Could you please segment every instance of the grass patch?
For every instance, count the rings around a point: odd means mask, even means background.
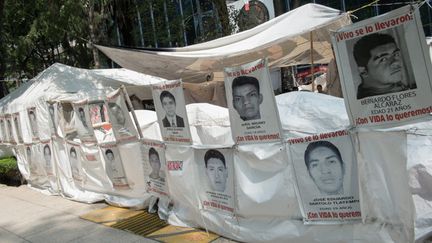
[[[0,174],[6,174],[14,170],[18,170],[17,162],[15,158],[13,157],[8,157],[0,159]]]

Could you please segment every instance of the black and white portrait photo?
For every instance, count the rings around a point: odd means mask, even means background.
[[[406,124],[414,120],[425,120],[431,111],[430,104],[430,98],[432,94],[432,66],[429,54],[429,46],[423,41],[419,41],[425,39],[419,13],[407,5],[372,18],[363,20],[341,28],[332,34],[332,40],[338,72],[340,76],[343,95],[345,105],[351,125],[358,127],[391,127]],[[411,113],[416,115],[402,115]]]
[[[417,88],[415,80],[408,77],[407,68],[411,67],[406,64],[401,49],[395,39],[391,34],[383,33],[374,33],[362,37],[354,44],[353,51],[353,56],[358,67],[358,71],[361,79],[361,83],[358,87],[357,94],[357,99],[360,99],[371,96],[381,95],[413,89]]]
[[[233,150],[230,148],[218,148],[216,149],[213,148],[209,149],[195,149],[195,159],[200,172],[197,183],[200,185],[200,201],[203,208],[209,210],[224,214],[231,215],[234,213],[234,191]]]
[[[261,119],[260,106],[263,101],[263,96],[260,92],[260,87],[258,79],[254,77],[248,76],[241,76],[234,78],[232,83],[233,107],[238,113],[241,119],[244,121],[254,120]]]
[[[320,192],[325,195],[339,195],[343,194],[343,185],[345,170],[344,162],[338,148],[330,142],[326,141],[316,141],[318,142],[313,142],[308,145],[304,155],[305,164],[309,175]]]
[[[32,133],[32,137],[34,138],[38,138],[39,136],[38,130],[37,117],[36,110],[35,108],[31,108],[29,109],[28,110],[28,116],[30,123]]]
[[[125,189],[129,188],[128,182],[127,181],[119,151],[116,147],[112,147],[103,150],[105,162],[105,168],[108,176],[112,183],[114,188],[117,189]]]
[[[214,191],[221,192],[225,192],[226,186],[228,175],[228,171],[224,155],[220,151],[213,149],[206,151],[204,157],[205,169],[207,178],[211,188]]]
[[[181,80],[169,80],[152,85],[152,95],[163,140],[167,142],[181,144],[189,144],[192,142],[188,120],[185,100],[183,88],[183,84]]]
[[[345,220],[336,216],[341,212],[352,212],[352,220],[361,218],[360,213],[358,175],[357,163],[353,143],[347,131],[338,131],[339,133],[330,139],[320,140],[320,135],[313,137],[295,138],[305,142],[299,143],[293,143],[289,145],[289,150],[290,157],[293,161],[295,175],[297,183],[300,206],[303,208],[302,212],[305,221],[311,222],[330,221],[340,223]]]
[[[269,69],[267,59],[258,59],[258,60],[238,66],[228,67],[224,67],[225,90],[229,113],[230,122],[233,139],[238,144],[269,142],[281,141],[281,123],[278,112]]]
[[[162,91],[160,95],[160,99],[162,106],[165,111],[165,116],[162,120],[163,126],[166,127],[183,127],[185,126],[184,121],[184,119],[180,116],[176,114],[176,100],[173,94],[168,91]]]

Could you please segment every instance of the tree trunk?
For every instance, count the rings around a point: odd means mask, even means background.
[[[100,63],[99,54],[97,49],[94,45],[94,44],[96,41],[95,27],[94,8],[94,0],[90,0],[89,3],[88,15],[89,17],[89,25],[90,43],[90,47],[92,51],[94,66],[94,68],[100,68]]]
[[[229,22],[228,7],[227,9],[226,1],[224,0],[214,0],[213,2],[216,7],[218,15],[222,28],[223,35],[226,36],[231,34],[231,30]]]

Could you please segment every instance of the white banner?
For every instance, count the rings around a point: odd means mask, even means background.
[[[58,119],[59,121],[58,114],[58,103],[52,102],[46,102],[49,116],[49,122],[50,132],[51,136],[57,136],[58,134],[57,130],[58,128]]]
[[[104,143],[115,142],[115,138],[113,133],[111,124],[109,123],[109,119],[108,115],[107,106],[103,99],[100,98],[96,100],[89,101],[88,106],[90,117],[91,123],[93,127],[94,133],[99,144]]]
[[[147,191],[151,194],[157,197],[168,197],[168,193],[166,179],[166,167],[165,152],[165,148],[163,143],[158,141],[142,140],[142,148],[141,146],[142,151],[143,165],[144,175],[146,179],[147,187]]]
[[[41,141],[41,146],[44,148],[42,148],[44,163],[44,168],[48,177],[54,176],[55,174],[54,168],[53,161],[52,149],[51,140],[43,140],[45,141]]]
[[[20,117],[19,112],[12,114],[13,123],[14,127],[14,130],[17,138],[17,142],[21,144],[23,143],[22,130],[20,121]]]
[[[105,163],[105,170],[109,178],[112,183],[114,189],[121,190],[125,190],[130,189],[126,176],[122,160],[120,154],[119,150],[116,144],[103,144],[105,145],[100,145],[103,155]]]
[[[200,204],[202,208],[230,215],[234,215],[234,182],[233,177],[234,173],[233,160],[233,153],[232,149],[195,149],[195,162],[198,169]]]
[[[67,141],[66,144],[67,152],[69,157],[69,161],[71,169],[72,177],[74,181],[76,186],[78,186],[82,188],[84,184],[86,179],[82,166],[81,151],[80,145],[71,141]]]
[[[361,219],[359,198],[358,175],[357,163],[354,148],[351,139],[346,130],[332,132],[319,134],[301,138],[296,138],[288,140],[292,160],[297,181],[299,200],[305,223],[317,224],[328,223],[346,223],[351,220]]]
[[[16,141],[13,133],[14,133],[12,125],[12,118],[11,114],[6,114],[5,116],[7,131],[8,142],[13,145],[16,145],[17,142]]]
[[[187,144],[191,144],[191,138],[185,103],[183,87],[181,80],[174,80],[160,83],[152,86],[152,93],[159,124],[160,126],[162,136],[165,141],[173,143]]]
[[[31,132],[32,133],[31,136],[33,141],[35,141],[39,140],[38,126],[37,121],[37,115],[35,106],[27,109],[27,113],[30,124]]]
[[[62,129],[64,138],[71,141],[78,137],[77,129],[75,125],[75,113],[71,102],[62,102],[58,104],[60,107],[60,114],[61,114],[59,122],[61,129]]]
[[[7,137],[6,139],[6,134],[4,120],[4,116],[0,116],[0,129],[1,141],[2,145],[4,143],[6,143]]]
[[[95,143],[97,142],[90,119],[90,115],[88,107],[87,100],[77,102],[73,103],[73,106],[75,114],[75,125],[78,135],[80,139],[83,143]]]
[[[108,109],[108,113],[113,131],[115,137],[117,141],[130,141],[137,140],[137,133],[133,123],[131,119],[125,102],[124,95],[122,89],[118,89],[107,96]]]
[[[225,80],[225,88],[230,117],[233,139],[238,144],[262,142],[269,142],[280,141],[281,137],[280,133],[281,129],[280,121],[276,105],[266,58],[259,60],[236,67],[225,68],[224,72]]]
[[[418,10],[413,11],[414,6],[406,6],[377,17],[368,19],[340,29],[332,37],[335,48],[336,58],[342,83],[345,101],[351,124],[361,127],[394,126],[408,123],[413,120],[425,118],[432,112],[430,98],[432,94],[432,67]]]

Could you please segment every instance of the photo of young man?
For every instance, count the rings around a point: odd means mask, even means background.
[[[361,79],[361,83],[358,87],[357,94],[357,99],[361,99],[367,97],[381,95],[413,89],[417,88],[416,84],[414,80],[407,80],[406,64],[405,63],[400,49],[393,36],[389,34],[374,33],[360,38],[355,44],[353,50],[353,54]]]
[[[127,128],[126,121],[126,117],[123,111],[119,105],[115,103],[111,102],[108,105],[110,112],[111,116],[110,116],[113,129],[117,131],[120,136],[133,136],[132,132]]]
[[[79,107],[78,110],[78,117],[80,121],[85,129],[88,129],[87,118],[86,120],[85,112],[83,107]]]
[[[255,77],[247,76],[239,76],[234,79],[232,83],[233,106],[242,120],[245,121],[261,119],[260,106],[263,101],[263,96],[260,92],[260,88],[259,81]]]
[[[106,168],[108,176],[113,184],[114,188],[128,188],[128,186],[125,173],[123,169],[123,165],[121,164],[120,155],[115,153],[112,149],[106,149],[104,153],[105,154]]]
[[[182,117],[177,115],[176,112],[176,100],[173,94],[168,91],[164,90],[166,91],[162,91],[160,95],[160,99],[162,106],[166,113],[164,118],[162,119],[163,127],[185,127],[184,120]]]
[[[148,176],[152,179],[158,180],[156,179],[161,179],[160,172],[161,174],[161,164],[159,154],[156,150],[155,148],[151,147],[149,150],[148,154],[149,158],[149,163],[151,167],[151,172]]]
[[[317,141],[311,143],[308,145],[304,154],[304,159],[307,170],[311,178],[320,192],[324,195],[330,196],[331,195],[340,195],[344,193],[343,185],[345,170],[345,166],[339,149],[333,144],[327,141]]]
[[[52,173],[51,160],[51,150],[49,145],[47,144],[46,144],[43,149],[43,155],[45,162],[45,167],[47,171],[48,174],[50,174]]]
[[[29,110],[28,114],[30,122],[32,133],[34,138],[37,138],[38,136],[38,129],[36,117],[36,113],[34,109],[30,109],[32,110]]]
[[[228,176],[228,172],[224,155],[219,151],[214,149],[210,149],[205,153],[204,157],[205,169],[206,173],[211,189],[218,192],[224,192],[226,188],[226,184]]]

